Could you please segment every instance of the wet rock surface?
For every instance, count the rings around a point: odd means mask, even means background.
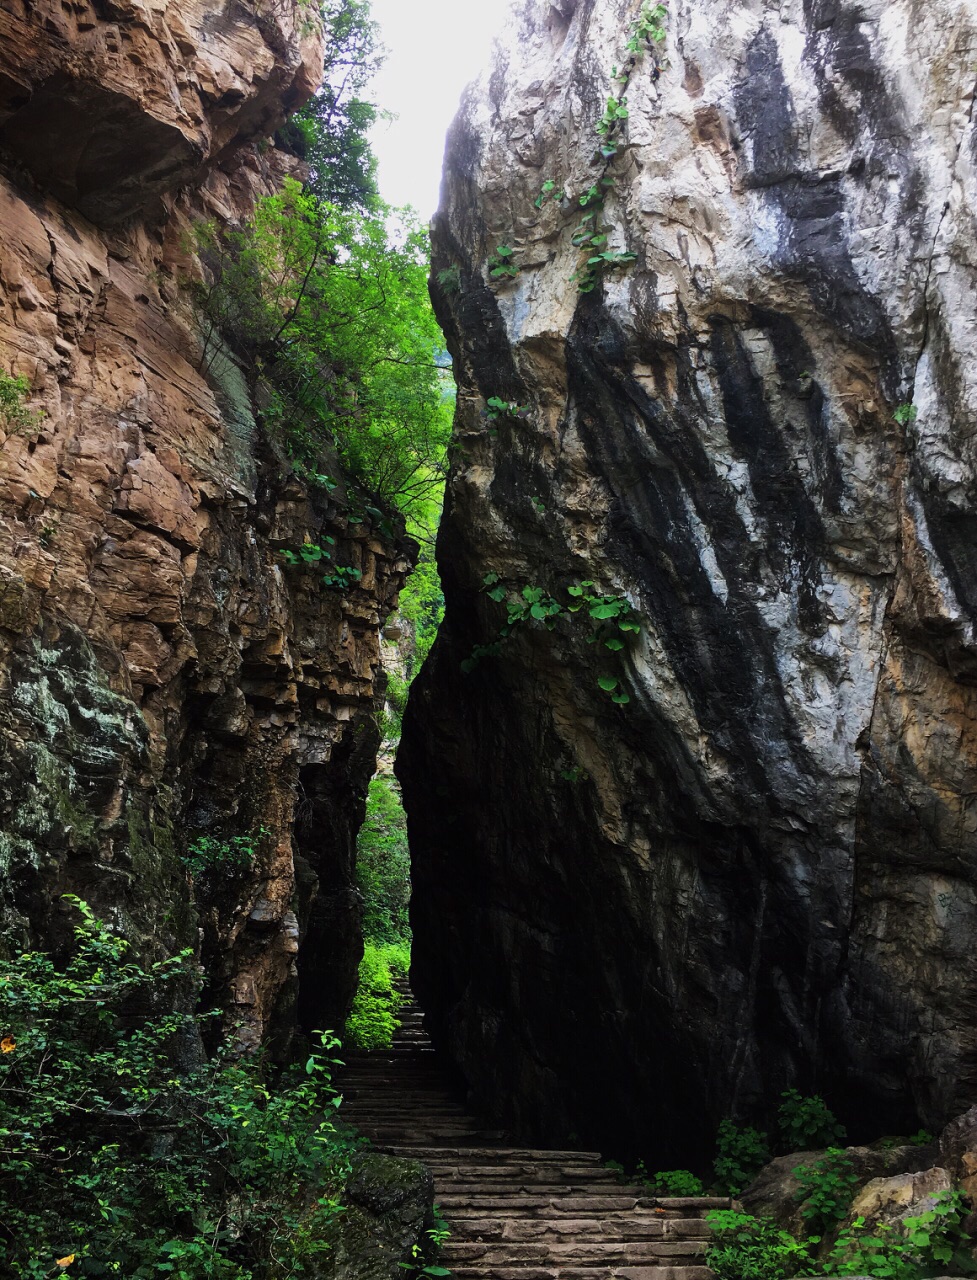
[[[789,2],[776,9],[714,1],[670,4],[662,59],[646,55],[628,84],[629,119],[601,215],[612,248],[637,255],[586,295],[577,291],[579,199],[600,176],[596,132],[637,6],[618,2],[525,3],[490,75],[468,96],[450,135],[441,209],[435,224],[435,295],[461,387],[440,557],[448,619],[408,707],[400,764],[415,856],[415,987],[436,1038],[472,1080],[477,1103],[524,1136],[618,1147],[669,1164],[706,1156],[723,1113],[763,1115],[787,1085],[824,1091],[856,1140],[941,1125],[975,1101],[975,704],[974,245],[974,63],[977,17],[971,5]],[[490,573],[513,595],[531,585],[566,605],[568,587],[585,581],[634,605],[642,628],[620,656],[592,643],[583,617],[561,612],[552,631],[526,623],[465,675],[461,663],[498,639],[506,611],[482,590]],[[488,263],[500,244],[513,247],[518,276],[491,278]],[[490,396],[529,412],[482,417]],[[618,707],[597,684],[602,676],[631,697]],[[537,201],[547,180],[570,198]]]
[[[341,1026],[355,986],[361,907],[353,882],[354,849],[378,742],[376,713],[383,696],[379,635],[408,569],[413,544],[348,520],[347,488],[335,459],[336,491],[312,490],[298,478],[256,421],[261,379],[220,350],[203,361],[187,285],[200,277],[192,225],[202,218],[233,226],[249,216],[258,197],[278,189],[295,163],[261,141],[312,90],[322,65],[319,38],[294,6],[124,4],[0,9],[0,88],[14,84],[0,114],[0,368],[28,378],[41,429],[0,438],[0,907],[8,944],[56,946],[70,936],[71,917],[58,895],[77,892],[151,951],[198,947],[212,999],[247,1046],[274,1032],[282,1048],[298,1020],[308,1029]],[[280,550],[334,537],[337,561],[363,574],[349,592],[326,590],[312,570],[286,569]],[[236,870],[189,878],[183,859],[190,839],[250,839],[254,855]]]
[[[412,1258],[412,1248],[422,1242],[425,1227],[430,1224],[433,1195],[433,1175],[424,1164],[416,1160],[400,1159],[378,1152],[369,1152],[357,1156],[344,1192],[346,1208],[341,1218],[333,1251],[320,1274],[332,1280],[396,1280],[404,1274],[401,1264]]]

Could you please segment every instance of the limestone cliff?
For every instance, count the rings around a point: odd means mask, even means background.
[[[857,1136],[942,1123],[977,1097],[974,959],[977,856],[977,455],[975,78],[977,9],[972,1],[858,0],[671,0],[662,19],[666,40],[625,49],[642,7],[637,0],[527,0],[502,45],[493,72],[468,95],[451,133],[435,243],[435,296],[460,381],[453,462],[439,553],[447,600],[447,623],[409,704],[401,765],[415,854],[415,986],[436,1031],[486,1101],[522,1130],[687,1162],[726,1112],[762,1118],[786,1085],[822,1089]],[[583,590],[633,605],[640,628],[617,653],[568,604]],[[482,585],[514,601],[527,585],[561,608],[545,622],[518,622],[495,649],[507,610]],[[606,119],[626,77],[626,119]],[[588,278],[586,258],[622,254]],[[479,646],[490,650],[467,675],[461,666]]]
[[[290,3],[144,4],[131,0],[0,6],[0,367],[30,380],[34,406],[44,410],[39,432],[11,433],[0,445],[0,901],[8,942],[56,944],[70,926],[57,895],[78,892],[135,936],[164,950],[201,941],[207,981],[246,1044],[293,1026],[296,999],[306,1028],[340,1025],[355,982],[360,908],[352,877],[354,845],[379,736],[380,631],[409,566],[409,543],[352,520],[343,482],[330,495],[302,484],[255,422],[261,380],[226,353],[204,367],[186,282],[199,276],[191,224],[202,217],[232,225],[250,215],[256,196],[278,189],[292,162],[266,140],[318,82],[323,50],[311,8]],[[191,887],[181,855],[199,837],[251,839],[257,851],[250,869]],[[337,558],[363,573],[350,592],[325,591],[314,574],[286,570],[279,551],[327,533],[336,539]]]

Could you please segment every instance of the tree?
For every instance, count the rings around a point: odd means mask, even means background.
[[[344,209],[370,210],[377,200],[376,165],[368,139],[369,130],[382,113],[362,95],[382,63],[384,51],[379,42],[379,28],[371,19],[369,0],[325,0],[322,6],[326,43],[323,83],[317,94],[278,133],[277,144],[304,159],[310,165],[309,189],[320,199]]]

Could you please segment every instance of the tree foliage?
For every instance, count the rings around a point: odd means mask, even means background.
[[[365,822],[359,833],[357,851],[357,883],[364,900],[363,932],[366,940],[379,944],[408,943],[410,936],[408,913],[410,890],[410,861],[405,813],[395,784],[383,777],[377,777],[370,784]]]
[[[381,112],[364,96],[383,59],[377,24],[371,19],[369,0],[322,0],[321,9],[326,40],[323,82],[317,93],[288,123],[278,135],[279,145],[304,159],[310,166],[309,189],[321,200],[346,209],[373,210],[377,198],[376,163],[369,146],[368,133]]]
[[[289,179],[280,193],[260,201],[251,224],[228,234],[208,224],[197,229],[211,280],[199,292],[203,324],[203,362],[206,366],[226,339],[265,377],[273,391],[263,417],[294,459],[317,472],[325,449],[336,449],[346,467],[367,492],[407,515],[424,515],[443,487],[451,414],[450,380],[443,367],[443,341],[427,296],[428,255],[426,234],[404,215],[397,224],[386,206],[366,215],[327,204]]]

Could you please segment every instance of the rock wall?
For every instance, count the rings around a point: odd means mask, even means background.
[[[7,945],[58,945],[72,924],[59,894],[79,893],[147,947],[199,946],[211,994],[248,1045],[271,1031],[286,1039],[297,1016],[306,1029],[340,1026],[355,985],[360,909],[352,875],[355,840],[379,738],[380,630],[408,570],[412,544],[351,521],[345,483],[328,496],[301,483],[255,422],[261,381],[223,352],[204,369],[186,283],[199,275],[191,224],[202,217],[232,224],[248,216],[257,197],[278,188],[292,163],[265,140],[316,85],[322,64],[321,37],[306,8],[289,3],[79,3],[68,7],[46,2],[0,6],[0,368],[29,378],[41,431],[9,434],[0,445],[0,901]],[[346,593],[323,590],[315,574],[285,569],[279,551],[322,534],[335,537],[337,560],[363,571],[358,587]],[[193,837],[254,838],[257,858],[242,874],[202,877],[194,891],[181,857]]]
[[[461,386],[440,558],[447,622],[410,701],[400,762],[415,854],[415,986],[437,1037],[467,1072],[479,1101],[524,1132],[688,1164],[727,1113],[764,1119],[786,1085],[822,1089],[858,1138],[944,1122],[977,1098],[974,959],[977,852],[977,475],[975,74],[977,10],[972,0],[670,1],[664,44],[631,66],[623,147],[604,170],[597,129],[640,7],[636,0],[526,0],[500,48],[493,72],[467,96],[449,137],[441,208],[435,224],[434,294]],[[566,612],[567,588],[587,581],[634,606],[642,628],[619,655],[589,640],[585,616]],[[587,257],[571,240],[590,186],[613,177],[598,223],[613,251],[635,254],[584,293],[572,278]],[[482,586],[495,573],[512,600],[527,585],[565,606],[553,624],[523,623],[466,675],[461,663],[497,639],[507,612]],[[491,275],[499,244],[513,248],[517,276]],[[597,683],[602,676],[630,698],[616,705]],[[489,397],[515,406],[485,419]]]

